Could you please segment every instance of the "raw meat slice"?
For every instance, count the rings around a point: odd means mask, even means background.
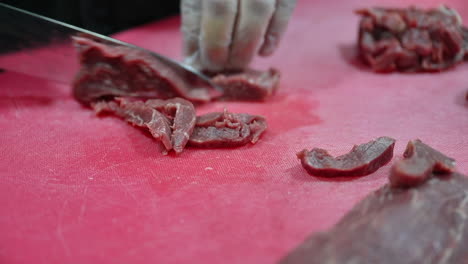
[[[183,76],[175,69],[162,63],[150,54],[140,49],[101,43],[96,40],[85,37],[72,37],[79,54],[81,68],[73,82],[74,96],[81,102],[86,104],[103,99],[118,97],[132,97],[165,99],[177,97],[181,97],[194,102],[206,102],[216,98],[226,100],[239,100],[260,101],[274,94],[278,86],[280,75],[279,71],[272,69],[265,72],[250,70],[243,73],[229,73],[213,75],[212,81],[223,90],[222,94],[218,91],[202,88],[197,88],[189,79]]]
[[[455,263],[467,263],[468,259],[468,191],[468,177],[455,172],[449,172],[443,176],[432,174],[428,180],[418,185],[413,185],[408,188],[394,188],[388,184],[369,195],[349,212],[329,231],[312,235],[296,249],[280,261],[281,264],[316,264],[349,263],[370,264],[379,263],[384,264]],[[432,155],[426,155],[420,158],[427,158],[433,160]]]
[[[172,133],[171,140],[173,148],[176,153],[181,153],[188,141],[193,131],[195,124],[196,120],[196,116],[195,109],[192,103],[180,98],[172,98],[174,99],[165,100],[155,99],[146,101],[146,105],[147,105],[163,113],[167,116],[172,120]]]
[[[205,102],[211,100],[213,91],[203,88],[194,88],[188,79],[183,77],[174,69],[161,63],[150,54],[140,49],[104,44],[88,38],[78,37],[74,37],[73,40],[78,51],[81,64],[81,68],[73,83],[74,95],[81,102],[85,104],[104,98],[113,97],[125,97],[160,98],[164,99],[176,97],[182,97],[188,100],[196,102]]]
[[[266,120],[263,117],[246,114],[239,114],[229,113],[226,109],[223,113],[211,113],[198,117],[193,133],[190,138],[189,143],[191,146],[212,148],[225,147],[234,147],[244,145],[250,142],[253,144],[257,142],[261,135],[266,130],[267,126]]]
[[[423,10],[412,7],[404,9],[380,8],[369,8],[355,11],[362,16],[360,23],[358,45],[361,56],[364,60],[368,64],[377,72],[402,71],[438,71],[446,69],[463,60],[468,50],[468,32],[462,25],[461,18],[455,10],[442,6],[436,9]]]
[[[102,101],[91,105],[97,113],[106,112],[112,113],[123,118],[132,124],[141,127],[147,127],[154,138],[161,140],[167,151],[173,150],[178,154],[182,152],[190,137],[194,128],[196,119],[195,109],[191,103],[181,98],[177,98],[166,100],[155,99],[144,102],[138,100],[134,101],[124,98],[116,98],[115,101],[106,102]]]
[[[370,174],[386,164],[392,159],[395,140],[388,137],[380,137],[380,138],[358,146],[355,145],[350,152],[344,155],[336,157],[331,156],[325,149],[315,148],[310,151],[303,150],[296,155],[301,161],[303,167],[311,174],[317,176],[329,177],[348,176],[362,176]]]
[[[398,162],[393,166],[391,174],[389,178],[392,187],[412,187],[421,184],[429,178],[433,174],[446,174],[454,171],[455,167],[455,160],[446,156],[438,151],[421,142],[420,140],[413,140],[408,143],[404,155],[404,159]]]
[[[278,70],[274,69],[270,69],[264,72],[253,70],[247,70],[246,72],[229,74],[221,74],[215,75],[212,79],[213,82],[223,89],[223,96],[219,99],[232,100],[258,101],[262,101],[274,94],[277,90],[280,78],[280,74]]]
[[[253,144],[257,142],[267,127],[266,121],[263,117],[246,114],[238,114],[230,113],[226,110],[221,113],[210,113],[197,118],[195,114],[195,109],[191,103],[181,98],[175,98],[167,100],[154,99],[144,102],[140,100],[134,100],[127,98],[116,98],[112,101],[102,101],[90,104],[97,113],[110,113],[115,115],[121,117],[131,124],[140,127],[148,128],[152,135],[157,139],[161,140],[167,151],[173,150],[178,154],[182,152],[187,143],[196,147],[208,147],[212,148],[223,147],[233,147],[245,145],[249,142]]]
[[[123,98],[117,98],[116,101],[101,101],[96,103],[92,103],[92,106],[97,114],[106,113],[112,113],[124,119],[131,124],[138,127],[144,127],[148,128],[152,136],[162,142],[167,151],[171,150],[173,147],[171,140],[171,134],[170,121],[161,113],[140,101],[131,102]]]

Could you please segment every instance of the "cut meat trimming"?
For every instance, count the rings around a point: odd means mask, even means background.
[[[335,158],[329,154],[325,149],[315,148],[310,151],[304,150],[298,153],[297,156],[300,160],[304,168],[311,174],[317,176],[329,177],[348,176],[363,176],[372,173],[389,162],[393,156],[393,150],[395,143],[394,139],[387,137],[381,137],[369,142],[358,146],[354,146],[349,153]]]

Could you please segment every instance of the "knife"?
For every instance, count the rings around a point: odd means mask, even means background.
[[[218,88],[209,78],[192,67],[159,54],[125,42],[52,19],[8,5],[0,3],[0,69],[17,72],[33,76],[69,84],[79,68],[79,64],[76,52],[72,43],[72,36],[81,35],[89,35],[90,37],[99,39],[99,41],[115,45],[120,45],[143,50],[151,55],[165,65],[172,68],[182,75],[187,77],[197,85],[201,85],[208,88]]]

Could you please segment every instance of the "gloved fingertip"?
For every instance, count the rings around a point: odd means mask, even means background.
[[[278,42],[276,38],[270,36],[265,39],[265,41],[259,50],[259,55],[264,57],[271,56],[274,52],[276,49],[278,45]]]

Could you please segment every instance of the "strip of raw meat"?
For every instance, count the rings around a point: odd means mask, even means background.
[[[247,70],[246,72],[229,74],[221,74],[215,75],[212,79],[213,82],[223,89],[223,96],[219,99],[230,100],[261,101],[273,95],[277,90],[280,78],[280,74],[278,70],[274,69],[270,69],[264,72],[253,70]]]
[[[153,99],[145,102],[138,100],[134,100],[127,98],[115,98],[114,101],[102,101],[90,104],[98,114],[105,112],[117,115],[132,124],[139,127],[147,127],[155,138],[161,140],[167,151],[173,150],[178,154],[182,152],[187,143],[196,147],[208,147],[212,148],[223,147],[233,147],[245,145],[249,142],[253,144],[257,142],[267,127],[266,121],[263,117],[246,114],[236,114],[225,111],[221,113],[212,113],[196,117],[193,105],[189,102],[180,98],[175,98],[167,100]]]
[[[193,131],[195,124],[196,120],[196,116],[195,109],[192,103],[180,98],[172,98],[174,99],[165,100],[155,99],[146,101],[146,105],[147,105],[163,113],[172,120],[172,133],[171,140],[173,148],[176,153],[181,153],[185,147]]]
[[[158,100],[160,99],[149,100],[145,103],[139,100],[133,101],[126,98],[116,98],[115,101],[106,102],[102,101],[91,105],[97,113],[106,112],[112,113],[123,118],[131,124],[141,127],[148,127],[153,137],[162,141],[167,151],[173,150],[178,154],[182,152],[187,143],[195,125],[196,118],[195,109],[191,103],[181,98],[177,98],[166,100]]]
[[[414,140],[409,142],[404,153],[404,159],[398,162],[393,166],[391,174],[389,178],[392,187],[412,187],[423,183],[433,174],[446,174],[454,171],[455,167],[455,160],[446,156],[438,151],[421,142],[420,140]]]
[[[73,83],[74,95],[81,102],[86,104],[107,97],[125,97],[160,98],[164,99],[176,97],[182,97],[188,100],[196,102],[203,102],[210,101],[212,97],[212,91],[202,88],[194,88],[189,80],[180,75],[177,71],[170,67],[163,64],[146,52],[138,49],[121,46],[107,45],[88,38],[78,37],[74,37],[73,40],[79,54],[81,64],[81,68]]]
[[[301,161],[303,167],[311,174],[317,176],[329,177],[348,176],[362,176],[370,174],[386,164],[392,159],[395,140],[388,137],[380,137],[380,138],[358,146],[355,145],[350,152],[344,155],[336,157],[331,156],[325,149],[315,148],[310,151],[303,150],[296,155]]]
[[[238,114],[230,113],[226,110],[221,113],[211,113],[198,117],[193,133],[190,138],[189,143],[191,146],[212,148],[225,147],[233,147],[245,145],[249,142],[253,144],[257,142],[261,135],[266,130],[267,126],[266,120],[263,117],[246,114]]]
[[[124,119],[131,124],[138,127],[144,127],[148,128],[151,134],[155,139],[159,139],[163,144],[167,151],[171,150],[173,147],[171,140],[171,133],[170,122],[167,117],[141,101],[136,101],[132,102],[124,98],[116,98],[116,101],[108,101],[110,102],[103,101],[91,104],[97,114],[106,113],[112,113]]]
[[[81,102],[86,104],[106,98],[121,97],[130,97],[167,99],[177,97],[181,97],[194,102],[206,102],[216,98],[224,100],[238,100],[261,101],[274,94],[278,87],[280,76],[279,70],[271,69],[265,72],[249,70],[243,73],[230,73],[213,75],[212,81],[224,90],[222,94],[218,91],[194,87],[193,83],[174,69],[162,63],[150,54],[140,49],[101,43],[96,40],[84,37],[72,37],[79,54],[81,67],[73,83],[74,96]]]
[[[362,16],[360,23],[358,43],[361,56],[376,72],[403,71],[438,71],[446,69],[463,60],[468,48],[468,32],[462,25],[461,18],[455,10],[442,6],[436,9],[423,10],[412,7],[404,9],[380,8],[369,8],[355,11]]]
[[[468,263],[468,252],[467,248],[468,240],[468,177],[455,172],[450,172],[443,177],[433,175],[426,181],[419,185],[408,188],[393,188],[388,184],[368,196],[343,217],[331,230],[313,235],[287,256],[280,261],[281,264],[333,264],[337,263],[348,264],[372,264],[377,263],[384,264],[457,263]]]

